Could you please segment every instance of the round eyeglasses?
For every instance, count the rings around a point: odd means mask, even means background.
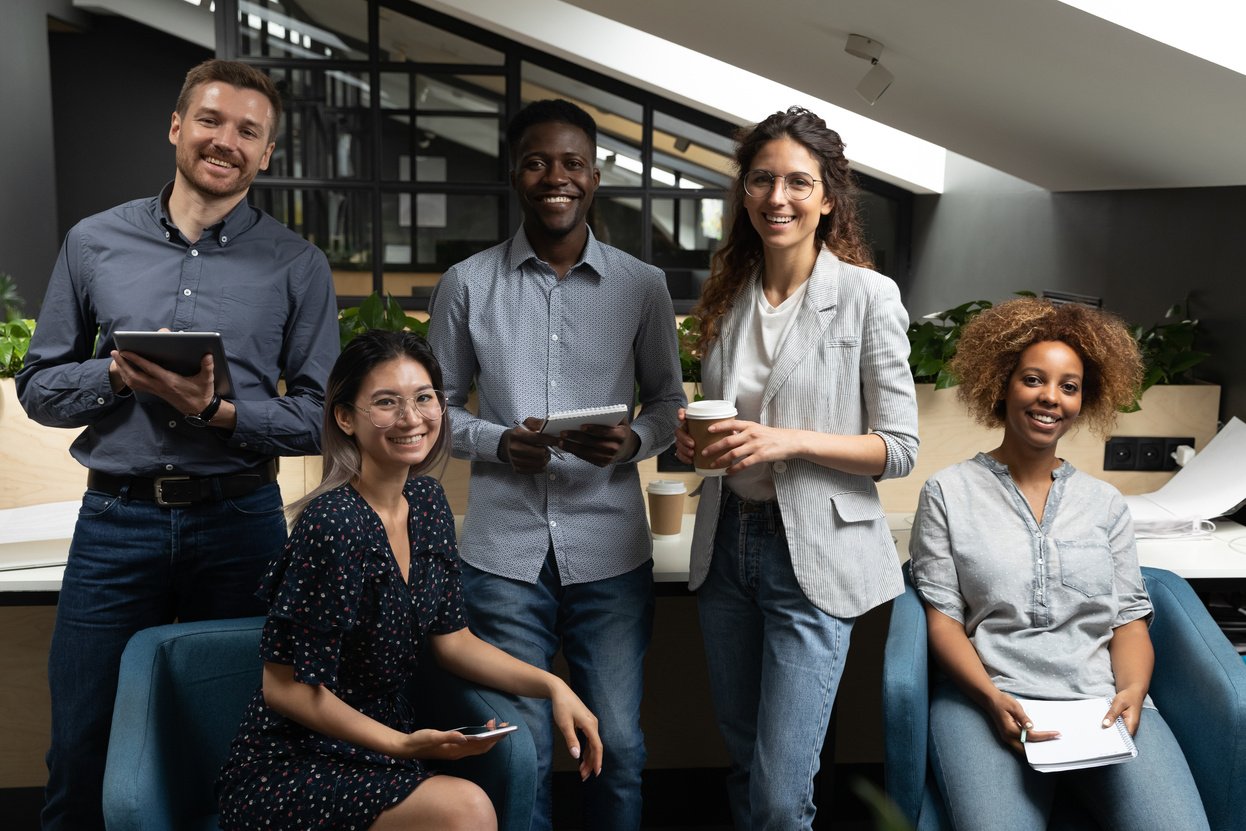
[[[822,181],[805,172],[794,172],[784,175],[777,175],[763,169],[755,169],[747,173],[743,179],[744,190],[750,197],[764,197],[769,195],[776,179],[782,180],[784,191],[789,198],[798,201],[806,200],[813,193],[814,185]]]
[[[445,393],[439,390],[423,390],[412,396],[379,395],[371,400],[368,407],[351,406],[367,414],[374,426],[380,429],[390,428],[399,421],[405,409],[405,405],[409,402],[414,413],[426,420],[432,421],[439,420],[446,410]]]

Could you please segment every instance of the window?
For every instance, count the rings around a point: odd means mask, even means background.
[[[391,293],[410,309],[426,308],[431,290],[449,265],[511,236],[522,220],[510,190],[504,132],[509,116],[531,101],[558,96],[579,104],[597,120],[600,184],[589,219],[597,237],[664,269],[677,311],[690,311],[709,272],[710,257],[722,239],[727,191],[731,183],[734,125],[404,0],[217,0],[220,56],[243,59],[270,72],[287,98],[287,112],[268,173],[257,178],[252,190],[254,202],[322,248],[330,259],[340,302],[348,306],[374,290]],[[883,271],[901,280],[906,270],[911,194],[863,177],[865,227]]]

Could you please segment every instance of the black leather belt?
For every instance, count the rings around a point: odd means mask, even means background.
[[[217,501],[243,496],[277,479],[277,461],[271,460],[265,464],[241,473],[198,477],[175,475],[155,477],[117,476],[94,470],[89,470],[87,484],[89,489],[132,500],[151,501],[163,506],[178,507],[203,502]]]

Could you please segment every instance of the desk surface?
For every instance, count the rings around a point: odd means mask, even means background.
[[[1137,541],[1140,565],[1170,570],[1188,580],[1246,580],[1246,527],[1230,521],[1220,521],[1214,533],[1206,537],[1181,539],[1145,539]],[[680,537],[654,540],[654,582],[674,584],[686,582],[688,578],[690,549],[694,520],[693,515],[685,513]],[[29,568],[0,571],[0,593],[17,592],[58,592],[64,572],[64,565]],[[887,514],[900,562],[906,561],[912,514]],[[40,541],[40,545],[68,551],[68,539],[55,541]],[[29,542],[8,544],[30,546]]]

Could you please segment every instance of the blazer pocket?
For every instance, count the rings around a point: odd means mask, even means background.
[[[825,346],[829,348],[854,348],[860,346],[860,337],[856,336],[844,336],[842,337],[830,337],[825,340]]]
[[[884,519],[886,515],[881,503],[875,494],[867,491],[845,491],[832,495],[831,500],[837,514],[842,521],[848,523],[872,521]]]

